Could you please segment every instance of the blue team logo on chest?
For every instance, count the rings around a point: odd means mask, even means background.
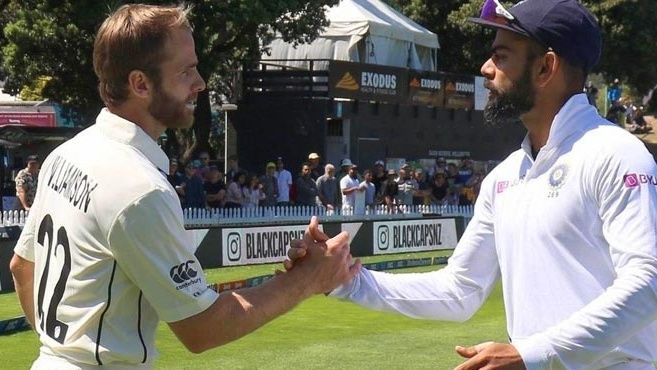
[[[549,198],[559,197],[559,191],[565,183],[567,179],[568,175],[568,167],[564,164],[560,164],[555,167],[550,171],[548,179],[549,190],[548,195]]]

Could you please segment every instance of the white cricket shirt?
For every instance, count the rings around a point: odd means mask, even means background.
[[[473,217],[445,268],[436,272],[397,275],[364,270],[349,284],[334,291],[333,295],[348,298],[370,308],[400,312],[412,317],[464,321],[479,309],[498,279],[502,279],[508,332],[513,344],[519,351],[528,369],[638,369],[653,368],[650,363],[657,358],[657,328],[654,323],[657,318],[657,168],[653,159],[639,140],[624,130],[602,119],[583,93],[572,97],[562,108],[553,121],[547,143],[540,151],[536,159],[532,159],[529,140],[490,173],[483,182]]]
[[[16,254],[35,262],[35,284],[34,295],[36,324],[42,345],[38,365],[55,361],[66,370],[66,362],[84,369],[100,365],[104,368],[149,368],[155,355],[154,334],[159,319],[169,322],[179,321],[204,311],[216,300],[217,294],[208,288],[201,267],[192,250],[193,243],[184,229],[183,216],[177,195],[167,180],[168,159],[155,142],[138,126],[103,109],[97,118],[96,123],[53,151],[44,162],[40,173],[36,199],[15,250]]]

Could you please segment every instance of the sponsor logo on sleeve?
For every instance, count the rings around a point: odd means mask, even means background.
[[[176,290],[180,290],[188,287],[197,283],[201,282],[201,278],[198,276],[198,272],[193,266],[196,262],[192,260],[189,260],[185,262],[174,266],[170,270],[170,276],[174,283],[176,283]]]
[[[641,174],[634,173],[630,173],[623,176],[623,181],[625,188],[635,188],[644,185],[652,185],[657,186],[657,176],[653,175]]]

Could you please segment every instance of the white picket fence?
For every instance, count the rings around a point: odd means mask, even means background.
[[[382,205],[372,209],[366,209],[364,214],[356,215],[352,208],[329,210],[323,207],[295,206],[217,209],[184,209],[185,226],[189,227],[212,226],[219,226],[227,224],[245,223],[282,222],[307,222],[311,216],[318,216],[322,220],[329,220],[334,221],[360,219],[394,219],[413,218],[424,215],[438,215],[452,217],[465,217],[467,222],[473,215],[473,206],[447,206],[429,205],[399,206],[393,213],[386,207]],[[0,226],[23,226],[27,217],[27,211],[12,210],[1,212]]]
[[[198,227],[252,222],[256,223],[271,222],[307,222],[311,216],[318,216],[320,220],[333,221],[364,219],[393,219],[416,218],[425,215],[436,215],[466,218],[466,223],[472,217],[474,206],[447,206],[429,205],[399,206],[393,213],[385,206],[381,205],[373,209],[365,209],[364,214],[355,214],[353,208],[348,208],[329,210],[323,207],[297,206],[271,207],[216,209],[185,209],[184,214],[186,226]]]

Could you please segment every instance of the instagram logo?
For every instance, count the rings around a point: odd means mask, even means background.
[[[240,233],[236,232],[232,232],[227,235],[225,247],[227,251],[227,256],[229,261],[239,261],[241,258],[241,237]]]
[[[389,227],[385,225],[381,225],[380,227],[379,225],[377,232],[377,236],[378,246],[379,250],[387,250],[389,247],[390,242]]]
[[[625,175],[623,180],[626,187],[631,188],[639,186],[639,180],[637,175],[632,173],[633,174],[629,174]]]

